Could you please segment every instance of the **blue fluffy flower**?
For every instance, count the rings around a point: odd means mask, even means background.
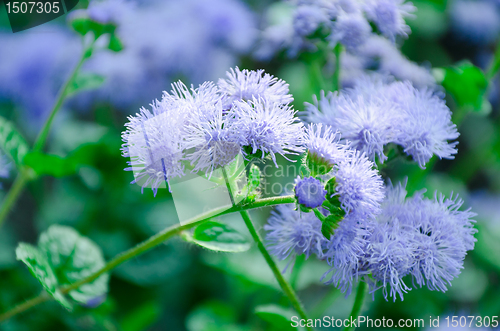
[[[393,122],[393,118],[396,113],[393,106],[389,103],[377,93],[378,87],[366,85],[366,88],[362,88],[338,94],[329,93],[325,98],[324,94],[318,103],[317,98],[314,105],[308,104],[306,108],[309,121],[328,124],[341,133],[342,139],[350,142],[350,146],[365,153],[371,160],[375,160],[376,155],[383,162],[386,158],[383,152],[383,146],[391,141]]]
[[[276,158],[275,154],[279,154],[286,158],[286,154],[297,155],[304,151],[303,145],[303,135],[304,137],[303,125],[295,116],[296,111],[290,106],[273,102],[268,99],[254,99],[248,102],[240,101],[235,101],[228,116],[235,117],[231,125],[233,131],[238,137],[240,145],[248,147],[247,153],[256,154],[259,150],[262,154],[262,158],[269,154],[276,165]]]
[[[394,138],[394,142],[403,146],[405,153],[412,156],[422,169],[430,159],[434,154],[440,158],[453,159],[455,154],[457,153],[456,146],[459,142],[447,142],[456,139],[459,135],[456,126],[451,120],[451,110],[446,106],[444,98],[427,89],[417,90],[409,82],[403,83],[394,83],[389,89],[389,96],[396,104],[398,109],[402,112],[401,123],[397,128],[397,132]]]
[[[405,23],[405,17],[412,17],[411,13],[417,9],[410,3],[405,3],[405,0],[368,0],[365,8],[368,18],[376,24],[382,34],[389,38],[391,41],[395,41],[395,37],[399,35],[400,36],[407,37],[410,30],[409,26]]]
[[[418,244],[415,254],[416,264],[412,274],[418,286],[426,285],[431,290],[446,291],[452,280],[460,274],[467,251],[473,249],[476,240],[473,236],[476,231],[473,227],[473,222],[470,218],[476,215],[469,210],[461,211],[459,209],[463,203],[457,196],[447,199],[442,195],[435,194],[434,200],[427,200],[418,195],[414,197],[414,201],[423,212],[414,214],[413,223],[417,230],[415,238]]]
[[[231,118],[224,115],[221,99],[219,102],[211,103],[207,103],[202,106],[194,107],[189,120],[182,132],[184,137],[186,154],[185,159],[189,161],[194,167],[193,171],[204,171],[209,175],[214,169],[222,167],[230,163],[241,152],[241,148],[237,141],[236,136],[231,130],[230,124]]]
[[[309,167],[314,169],[317,174],[327,174],[333,167],[333,165],[348,157],[351,152],[346,144],[340,144],[340,135],[338,132],[334,132],[330,126],[326,125],[324,126],[321,124],[311,124],[306,128],[304,143],[307,149],[307,162]]]
[[[226,73],[228,79],[219,79],[218,86],[226,98],[225,108],[229,108],[234,101],[251,101],[254,99],[262,99],[269,103],[274,103],[286,105],[293,101],[293,97],[289,93],[289,88],[286,82],[260,70],[255,71],[246,69],[241,70],[237,67]]]
[[[293,23],[294,29],[297,34],[303,36],[307,36],[315,32],[320,26],[320,25],[328,22],[329,18],[326,12],[321,8],[317,6],[309,5],[302,5],[297,7],[294,14]]]
[[[369,38],[371,32],[371,28],[365,17],[359,13],[354,13],[350,14],[344,13],[338,16],[333,26],[331,40],[334,44],[339,42],[345,46],[349,51],[355,51],[360,46]]]
[[[267,231],[266,238],[270,252],[281,260],[298,255],[305,254],[306,257],[315,254],[321,257],[326,240],[321,231],[321,221],[312,213],[305,213],[294,210],[294,204],[278,205],[268,220],[268,224],[264,225],[264,230]]]
[[[425,199],[420,192],[411,198],[406,198],[407,193],[402,184],[395,186],[390,185],[387,189],[387,197],[383,204],[383,210],[377,219],[376,231],[371,235],[369,248],[366,252],[368,268],[373,277],[372,292],[377,289],[376,283],[380,283],[383,288],[386,299],[388,294],[395,299],[397,294],[403,299],[403,293],[410,289],[402,280],[404,276],[411,275],[416,285],[420,287],[425,285],[432,290],[446,291],[446,286],[451,283],[451,280],[459,275],[467,251],[473,249],[475,240],[473,236],[475,232],[471,218],[475,215],[468,210],[460,211],[462,201],[455,197],[448,199],[436,195],[434,199]]]
[[[343,160],[334,166],[333,175],[335,178],[335,194],[341,203],[342,208],[348,213],[353,212],[368,218],[373,217],[379,213],[380,209],[380,204],[384,197],[383,184],[382,179],[377,170],[373,169],[374,165],[366,156],[358,151],[353,153],[350,157]]]
[[[326,280],[324,284],[332,284],[348,295],[351,293],[353,283],[366,274],[366,271],[363,266],[363,258],[365,254],[368,236],[372,227],[369,221],[364,220],[356,214],[349,214],[339,223],[333,234],[326,244],[326,249],[324,255],[331,268],[322,276],[321,280]]]
[[[459,135],[455,126],[451,121],[451,112],[440,95],[427,88],[418,90],[409,82],[397,82],[375,77],[367,79],[361,79],[354,87],[335,94],[330,93],[325,97],[323,93],[319,102],[316,98],[314,104],[306,105],[307,119],[312,122],[328,124],[340,132],[343,140],[350,141],[350,146],[364,153],[373,161],[377,158],[382,162],[387,158],[384,152],[384,146],[390,143],[401,145],[406,153],[411,156],[423,168],[433,155],[443,158],[452,159],[457,152],[456,148],[457,142],[453,142]]]
[[[309,208],[316,208],[322,205],[325,200],[325,196],[327,192],[324,187],[324,185],[319,180],[312,177],[302,178],[298,177],[295,181],[295,186],[294,190],[298,203],[303,205]]]
[[[122,138],[124,142],[122,149],[122,155],[131,159],[127,163],[131,166],[124,170],[133,171],[135,179],[132,183],[137,183],[142,186],[142,190],[146,187],[151,187],[155,195],[159,187],[163,186],[171,178],[184,176],[184,168],[181,162],[183,158],[183,142],[181,136],[181,124],[184,119],[183,109],[179,108],[169,111],[162,108],[160,103],[152,103],[152,111],[143,107],[135,117],[129,117],[129,121],[126,125],[127,130],[122,133]]]

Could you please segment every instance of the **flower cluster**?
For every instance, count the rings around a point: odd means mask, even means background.
[[[124,143],[122,148],[123,156],[130,158],[128,170],[135,171],[135,182],[141,180],[143,187],[151,186],[155,194],[159,186],[174,177],[182,177],[187,171],[212,173],[214,169],[228,165],[240,152],[245,156],[255,155],[262,158],[269,156],[276,164],[276,153],[283,156],[297,154],[303,152],[303,125],[295,116],[295,112],[289,104],[292,99],[288,92],[288,85],[283,81],[261,71],[250,71],[236,68],[227,73],[227,79],[221,79],[218,83],[206,82],[197,88],[188,88],[181,82],[175,83],[171,92],[164,92],[162,99],[153,102],[150,109],[142,108],[139,114],[130,117],[122,136]]]
[[[270,26],[263,34],[264,38],[258,55],[262,57],[268,57],[281,48],[287,48],[292,55],[301,49],[309,49],[314,48],[314,40],[319,37],[324,38],[333,46],[338,43],[344,45],[349,51],[354,52],[367,41],[372,34],[371,22],[375,25],[378,31],[385,37],[394,42],[397,36],[407,37],[411,29],[406,25],[405,18],[411,17],[416,8],[410,3],[403,0],[374,0],[352,1],[339,0],[331,1],[306,1],[298,0],[293,2],[287,10],[289,19]]]
[[[417,287],[427,286],[431,290],[446,291],[452,280],[460,274],[467,251],[472,250],[475,242],[472,216],[476,215],[469,210],[459,211],[462,202],[456,195],[447,199],[443,196],[435,194],[433,199],[424,198],[421,192],[408,199],[404,184],[386,186],[386,196],[381,205],[381,212],[373,217],[361,217],[355,212],[350,212],[336,224],[333,234],[328,238],[323,235],[321,220],[311,213],[306,213],[293,209],[293,205],[281,206],[274,212],[265,228],[268,232],[267,239],[272,252],[280,259],[286,259],[291,255],[314,254],[321,259],[325,259],[332,268],[321,277],[328,284],[333,284],[344,292],[350,293],[354,282],[361,280],[369,283],[372,294],[381,288],[386,299],[390,296],[394,301],[399,296],[403,301],[403,295],[412,288],[404,282],[404,277],[408,276],[412,278],[412,284]],[[323,211],[326,217],[328,212]]]
[[[383,74],[389,74],[402,81],[410,81],[415,86],[419,88],[430,87],[435,87],[436,82],[429,68],[417,64],[407,59],[401,52],[396,44],[391,42],[382,36],[375,35],[371,35],[362,46],[360,46],[355,54],[344,52],[341,56],[341,77],[343,86],[348,87],[352,87],[356,81],[368,72]]]
[[[456,195],[446,198],[442,195],[435,193],[433,199],[424,198],[421,191],[410,198],[406,197],[407,193],[403,184],[387,186],[387,197],[383,205],[383,210],[376,222],[376,230],[369,239],[370,243],[366,252],[368,256],[368,270],[372,274],[371,284],[372,290],[377,290],[377,284],[381,284],[385,296],[389,295],[395,299],[398,294],[401,298],[409,288],[401,279],[407,275],[411,275],[415,285],[419,287],[426,285],[431,290],[446,291],[452,280],[460,274],[466,253],[474,248],[475,239],[473,235],[476,231],[473,227],[474,221],[470,218],[476,215],[469,210],[459,211],[463,203]]]
[[[365,245],[369,229],[375,218],[381,211],[380,206],[384,196],[382,179],[374,168],[374,164],[363,154],[342,144],[338,132],[333,132],[331,127],[320,124],[312,124],[307,127],[304,144],[308,151],[304,160],[304,165],[312,176],[307,175],[295,181],[295,196],[300,207],[295,210],[293,205],[280,206],[273,214],[265,228],[268,232],[267,239],[271,251],[281,259],[305,253],[307,258],[313,253],[337,268],[342,268],[339,272],[335,272],[333,278],[353,280],[355,267]],[[350,272],[350,277],[345,276],[345,272]]]
[[[359,80],[353,88],[336,93],[322,94],[319,101],[316,98],[314,104],[306,104],[307,121],[318,123],[326,123],[341,133],[342,139],[348,141],[352,147],[365,153],[373,162],[377,157],[380,162],[384,162],[388,158],[384,153],[384,146],[391,143],[401,146],[406,154],[410,156],[423,168],[433,155],[451,160],[457,152],[456,148],[457,142],[449,142],[460,136],[451,120],[451,113],[441,95],[427,88],[417,90],[410,82],[395,82],[383,77],[373,76]]]

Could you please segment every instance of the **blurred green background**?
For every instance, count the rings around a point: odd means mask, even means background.
[[[91,103],[83,111],[73,110],[79,106],[69,102],[57,118],[47,149],[50,153],[64,156],[78,149],[89,161],[75,175],[61,178],[43,177],[29,184],[0,230],[0,311],[5,311],[17,303],[37,295],[43,289],[20,262],[15,260],[14,249],[19,241],[35,243],[40,233],[54,223],[73,227],[96,242],[103,250],[107,260],[178,221],[173,202],[168,190],[160,190],[155,198],[149,189],[142,194],[139,186],[129,184],[133,179],[132,173],[123,171],[127,160],[120,155],[121,132],[129,114],[137,112],[138,108],[123,111],[106,102]],[[45,303],[0,325],[1,330],[178,330],[201,331],[275,330],[255,310],[266,304],[290,305],[255,246],[248,252],[236,254],[216,253],[194,246],[177,237],[163,245],[120,266],[112,274],[109,293],[103,304],[93,309],[77,306],[71,314],[54,302]],[[460,125],[459,152],[456,160],[439,160],[431,170],[423,171],[413,164],[398,160],[384,170],[384,174],[396,180],[409,176],[410,192],[425,188],[429,197],[437,190],[447,195],[454,191],[464,198],[466,207],[473,205],[478,229],[476,248],[467,256],[464,269],[446,293],[415,289],[406,294],[404,301],[385,301],[380,291],[366,301],[361,314],[373,318],[423,318],[427,321],[430,316],[459,315],[500,316],[500,110],[497,103],[493,102],[489,112],[468,112]],[[448,2],[439,0],[413,1],[418,10],[416,19],[407,21],[413,31],[401,50],[414,62],[442,68],[467,60],[483,68],[482,54],[493,53],[495,45],[479,46],[458,41],[449,27]],[[337,290],[320,282],[320,277],[328,268],[326,263],[312,258],[306,261],[299,260],[293,272],[287,274],[313,319],[325,315],[344,318],[349,315],[354,296],[346,298]],[[295,108],[301,110],[317,90],[309,75],[312,56],[305,54],[294,60],[281,55],[266,63],[257,61],[247,54],[242,54],[237,61],[241,67],[252,69],[261,68],[287,81],[295,100]],[[27,124],[26,115],[13,100],[0,99],[0,115],[14,122],[31,142],[36,135],[40,124]],[[254,12],[260,25],[269,2],[264,1],[250,1],[246,4]],[[251,213],[260,231],[268,216],[270,209],[262,209]],[[3,180],[2,200],[15,175],[13,170],[8,178]],[[9,29],[4,9],[0,9],[0,26]],[[447,94],[447,102],[452,111],[458,112],[455,99]],[[65,26],[64,16],[54,23]],[[282,182],[291,182],[293,178],[278,178]],[[144,99],[141,104],[148,105],[151,99]],[[243,222],[237,216],[231,222]],[[31,91],[27,90],[25,98],[30,98]],[[162,96],[159,89],[153,95]]]

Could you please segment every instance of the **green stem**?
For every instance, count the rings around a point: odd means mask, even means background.
[[[118,255],[110,261],[102,268],[94,273],[83,279],[70,285],[65,286],[60,289],[63,295],[85,284],[93,281],[103,274],[115,268],[119,265],[159,245],[173,236],[179,234],[183,231],[194,227],[214,217],[235,212],[269,206],[291,203],[295,202],[295,197],[291,195],[289,196],[283,196],[260,199],[252,203],[246,205],[226,206],[220,207],[202,214],[181,224],[169,227],[132,248]],[[0,315],[0,322],[4,321],[35,306],[40,303],[47,301],[48,299],[41,299],[45,294],[40,295]]]
[[[312,75],[314,78],[313,86],[316,86],[316,89],[320,91],[322,90],[326,90],[326,84],[324,78],[323,79],[322,65],[319,60],[314,60],[311,64]]]
[[[367,292],[367,283],[362,281],[359,283],[354,303],[349,319],[349,320],[353,320],[358,318]],[[344,328],[344,331],[348,331],[353,330],[356,328],[350,325],[349,327]]]
[[[274,275],[280,286],[291,302],[293,307],[299,314],[301,318],[307,320],[307,316],[304,310],[303,306],[295,292],[289,283],[284,278],[277,265],[267,250],[262,239],[253,224],[248,211],[242,210],[240,213],[253,239],[256,243],[260,251]],[[223,166],[222,171],[233,207],[236,207],[231,187],[225,168]],[[309,326],[307,329],[312,330]]]
[[[337,43],[334,49],[335,59],[335,70],[333,76],[333,91],[337,91],[341,89],[342,88],[340,72],[341,72],[341,64],[340,60],[342,51],[342,45],[339,43]]]
[[[24,302],[18,305],[12,309],[1,315],[0,316],[0,323],[11,318],[12,317],[27,310],[40,304],[50,300],[51,298],[48,294],[47,292],[43,291],[39,296],[35,297]]]
[[[499,71],[500,69],[500,43],[499,43],[493,56],[493,59],[486,73],[486,78],[488,79],[489,83]]]
[[[27,169],[21,167],[21,169],[6,196],[0,208],[0,228],[5,220],[9,212],[17,200],[24,187],[27,182],[29,177]]]
[[[300,315],[301,319],[308,320],[307,314],[306,314],[303,306],[295,292],[290,285],[284,278],[277,265],[267,250],[259,234],[255,228],[253,224],[247,211],[241,211],[240,213],[244,220],[246,225],[249,230],[252,237],[257,244],[259,250],[263,256],[273,273],[280,286],[284,292],[291,302],[293,307],[297,312]],[[310,327],[307,327],[308,330],[314,330]]]
[[[41,151],[43,148],[47,139],[53,121],[56,115],[62,106],[68,94],[68,89],[69,89],[86,59],[88,59],[93,46],[92,42],[90,46],[85,47],[79,60],[69,77],[59,91],[55,104],[50,114],[40,132],[34,144],[33,151]]]
[[[77,74],[84,62],[89,56],[89,51],[93,48],[93,43],[89,46],[84,48],[80,59],[75,67],[69,77],[59,91],[56,101],[46,121],[34,143],[33,151],[41,151],[46,141],[53,121],[55,116],[65,101],[69,88],[73,82]],[[0,227],[2,226],[10,210],[17,200],[18,199],[26,184],[30,179],[30,170],[26,167],[21,167],[12,187],[9,191],[0,208]]]
[[[296,256],[292,272],[290,279],[290,284],[292,288],[296,288],[300,273],[300,271],[305,262],[306,259],[304,254]]]

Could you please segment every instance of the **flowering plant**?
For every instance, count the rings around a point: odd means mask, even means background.
[[[53,224],[40,234],[37,244],[20,243],[15,250],[16,258],[24,264],[43,287],[43,293],[0,314],[0,323],[46,301],[54,300],[70,311],[100,309],[107,303],[111,270],[145,285],[125,267],[141,255],[177,236],[187,243],[210,251],[243,254],[255,244],[291,308],[261,306],[256,312],[273,327],[279,328],[283,318],[289,321],[290,314],[311,322],[311,316],[297,293],[297,278],[305,262],[321,266],[312,272],[316,282],[344,293],[347,299],[355,291],[350,317],[357,320],[368,293],[374,301],[379,292],[385,301],[403,301],[410,291],[424,288],[445,293],[465,267],[465,258],[475,247],[477,234],[476,215],[457,194],[444,195],[437,190],[428,195],[422,187],[422,176],[427,176],[441,159],[453,164],[458,153],[459,128],[469,112],[488,116],[494,102],[487,99],[488,88],[500,68],[500,51],[495,53],[486,72],[469,63],[433,70],[410,61],[402,54],[397,42],[411,34],[405,19],[415,17],[416,7],[405,0],[321,1],[290,1],[275,8],[285,19],[264,29],[253,57],[261,62],[275,57],[307,59],[308,71],[300,80],[310,81],[313,92],[304,103],[297,102],[297,92],[283,79],[264,70],[230,68],[223,77],[190,85],[181,80],[171,83],[171,89],[129,117],[121,130],[121,148],[117,145],[118,131],[101,135],[113,144],[83,143],[65,157],[43,152],[56,115],[70,96],[76,109],[113,92],[108,102],[115,108],[125,108],[137,98],[144,101],[144,91],[122,96],[100,75],[113,66],[100,67],[98,60],[112,55],[146,62],[131,86],[139,85],[158,71],[165,75],[170,69],[161,61],[167,52],[159,46],[151,53],[140,38],[132,39],[127,19],[134,15],[132,3],[108,0],[79,10],[67,18],[72,29],[82,37],[81,57],[60,90],[49,116],[31,147],[11,122],[0,117],[0,146],[9,159],[0,154],[0,176],[8,178],[14,166],[18,173],[0,208],[0,226],[26,185],[42,176],[63,177],[78,175],[90,190],[104,180],[126,182],[124,174],[107,176],[93,170],[106,168],[107,161],[126,163],[125,172],[133,187],[142,191],[115,196],[126,211],[109,217],[128,218],[135,207],[170,197],[180,223],[148,230],[151,237],[120,253],[88,229],[78,232],[70,226]],[[206,49],[214,49],[224,44],[237,53],[249,49],[228,34],[216,35],[207,39],[217,41]],[[272,206],[261,229],[249,211]],[[146,88],[148,97],[164,77]],[[284,168],[293,169],[293,175],[277,175]],[[136,3],[142,16],[149,8]],[[231,213],[244,222],[224,218]],[[307,322],[304,326],[311,331],[314,326]],[[462,86],[472,86],[465,94]],[[182,261],[182,255],[169,261]],[[86,72],[98,68],[99,74]],[[119,149],[123,158],[116,161]],[[194,0],[188,6],[199,7]]]

